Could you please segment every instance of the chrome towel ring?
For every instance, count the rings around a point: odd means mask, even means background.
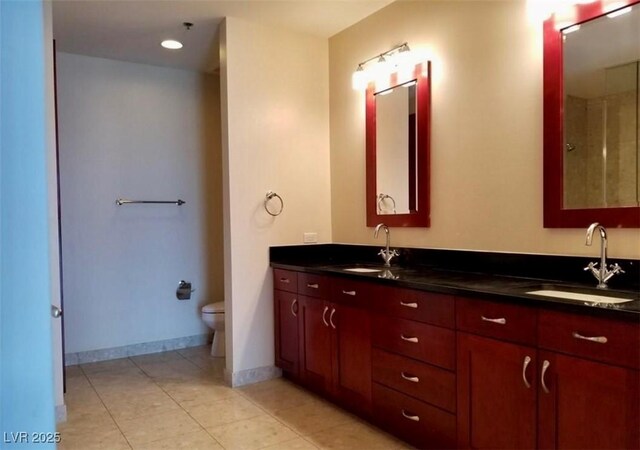
[[[381,193],[378,195],[377,206],[378,214],[382,214],[386,209],[385,207],[384,211],[382,207],[383,205],[382,204],[385,199],[390,199],[393,204],[393,214],[396,214],[396,204],[394,199],[390,195]]]
[[[284,203],[282,198],[276,193],[272,191],[267,191],[264,202],[264,207],[267,213],[274,217],[280,215],[284,208]],[[280,204],[278,208],[274,211],[269,208],[269,202],[274,198],[278,200]]]

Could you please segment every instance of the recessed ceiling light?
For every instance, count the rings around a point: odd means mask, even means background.
[[[184,46],[181,42],[174,40],[165,40],[161,42],[161,46],[168,49],[175,50],[180,49]]]

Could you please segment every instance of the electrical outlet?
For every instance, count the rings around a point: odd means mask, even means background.
[[[318,236],[316,232],[305,232],[303,235],[303,243],[317,243],[318,241]]]

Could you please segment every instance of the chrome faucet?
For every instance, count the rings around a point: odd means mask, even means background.
[[[619,273],[626,273],[617,263],[611,264],[608,269],[606,260],[607,254],[607,235],[606,230],[603,226],[596,222],[590,225],[587,230],[585,245],[590,246],[592,245],[593,233],[597,230],[599,231],[601,239],[600,267],[597,269],[597,262],[590,262],[587,267],[584,268],[585,271],[590,271],[599,282],[597,287],[601,289],[608,289],[607,283],[613,276]]]
[[[386,234],[386,249],[381,249],[378,254],[383,258],[385,267],[390,267],[390,262],[394,256],[399,256],[398,250],[390,250],[390,232],[388,226],[383,223],[379,223],[375,228],[374,234],[374,238],[377,238],[379,233],[380,229],[384,230]]]

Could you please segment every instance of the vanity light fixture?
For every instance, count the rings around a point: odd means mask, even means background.
[[[612,18],[614,18],[625,14],[631,12],[632,8],[633,7],[627,7],[612,12],[608,14],[607,13],[607,17]]]
[[[161,47],[172,50],[178,50],[184,47],[183,46],[182,42],[174,39],[166,39],[161,42]],[[187,22],[183,22],[184,31],[183,32],[183,38],[186,33],[193,27],[193,23]]]
[[[560,31],[566,28],[570,28],[576,21],[577,12],[575,4],[564,4],[554,12],[554,25],[556,30]]]
[[[389,88],[382,91],[375,93],[376,96],[380,96],[387,95],[393,92],[394,88]]]
[[[562,31],[564,35],[577,31],[580,29],[580,25],[578,24],[577,24],[564,29]]]
[[[359,63],[356,70],[352,76],[352,85],[353,89],[360,90],[365,89],[369,82],[375,82],[383,87],[388,83],[390,75],[401,70],[410,62],[408,57],[410,53],[410,48],[406,42],[391,48],[391,49]]]

